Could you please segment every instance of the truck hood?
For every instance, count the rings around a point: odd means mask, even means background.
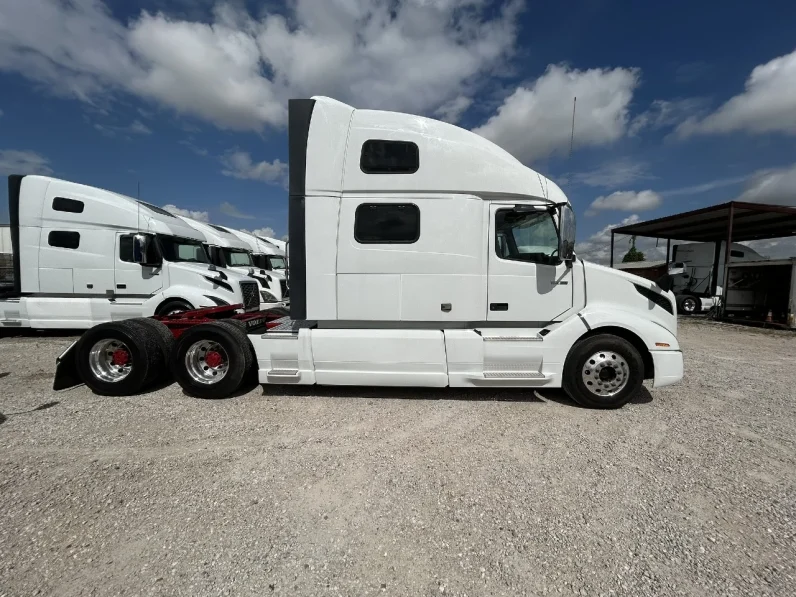
[[[607,309],[620,309],[631,312],[660,325],[676,335],[677,326],[676,305],[674,294],[663,290],[654,282],[636,275],[589,262],[583,261],[586,290],[586,305],[605,304]]]

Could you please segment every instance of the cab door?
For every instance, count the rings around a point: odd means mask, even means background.
[[[121,298],[126,295],[131,298],[144,299],[155,294],[163,288],[163,278],[162,267],[145,266],[133,261],[133,234],[127,233],[117,233],[114,264],[115,274],[114,294]]]
[[[488,245],[488,290],[487,321],[504,322],[517,322],[519,326],[541,327],[572,307],[573,299],[572,269],[560,260],[558,255],[559,239],[554,213],[527,205],[501,204],[490,203],[490,239]]]

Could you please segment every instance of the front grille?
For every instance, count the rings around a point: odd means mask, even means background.
[[[240,282],[243,299],[244,308],[247,310],[258,309],[260,300],[259,301],[258,282]]]
[[[284,300],[289,297],[289,291],[287,283],[287,281],[283,279],[281,280],[280,281],[280,285],[282,296],[282,300]]]

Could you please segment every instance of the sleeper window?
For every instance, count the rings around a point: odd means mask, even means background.
[[[416,172],[419,168],[419,149],[415,143],[402,141],[376,140],[369,140],[363,143],[360,164],[361,170],[367,174],[410,174]]]
[[[559,241],[557,229],[552,214],[546,211],[518,212],[510,209],[496,211],[496,233],[495,246],[497,254],[500,258],[508,260],[523,261],[554,265],[559,263],[558,253]]]
[[[354,231],[355,239],[362,244],[394,244],[399,243],[408,244],[416,242],[420,234],[420,210],[415,204],[380,204],[361,204],[356,208]]]
[[[84,210],[84,203],[81,201],[60,197],[53,198],[52,209],[56,211],[75,213],[82,213]]]
[[[48,244],[53,247],[71,249],[76,249],[79,247],[80,239],[80,235],[78,232],[66,231],[51,231],[48,235]]]

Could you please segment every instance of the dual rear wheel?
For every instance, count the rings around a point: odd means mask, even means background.
[[[86,385],[97,394],[119,396],[136,394],[172,376],[189,395],[204,398],[222,398],[237,391],[251,370],[255,359],[244,324],[236,320],[226,320],[189,327],[176,342],[171,332],[162,322],[147,317],[100,324],[89,330],[81,337],[75,349],[75,364],[79,375]]]

